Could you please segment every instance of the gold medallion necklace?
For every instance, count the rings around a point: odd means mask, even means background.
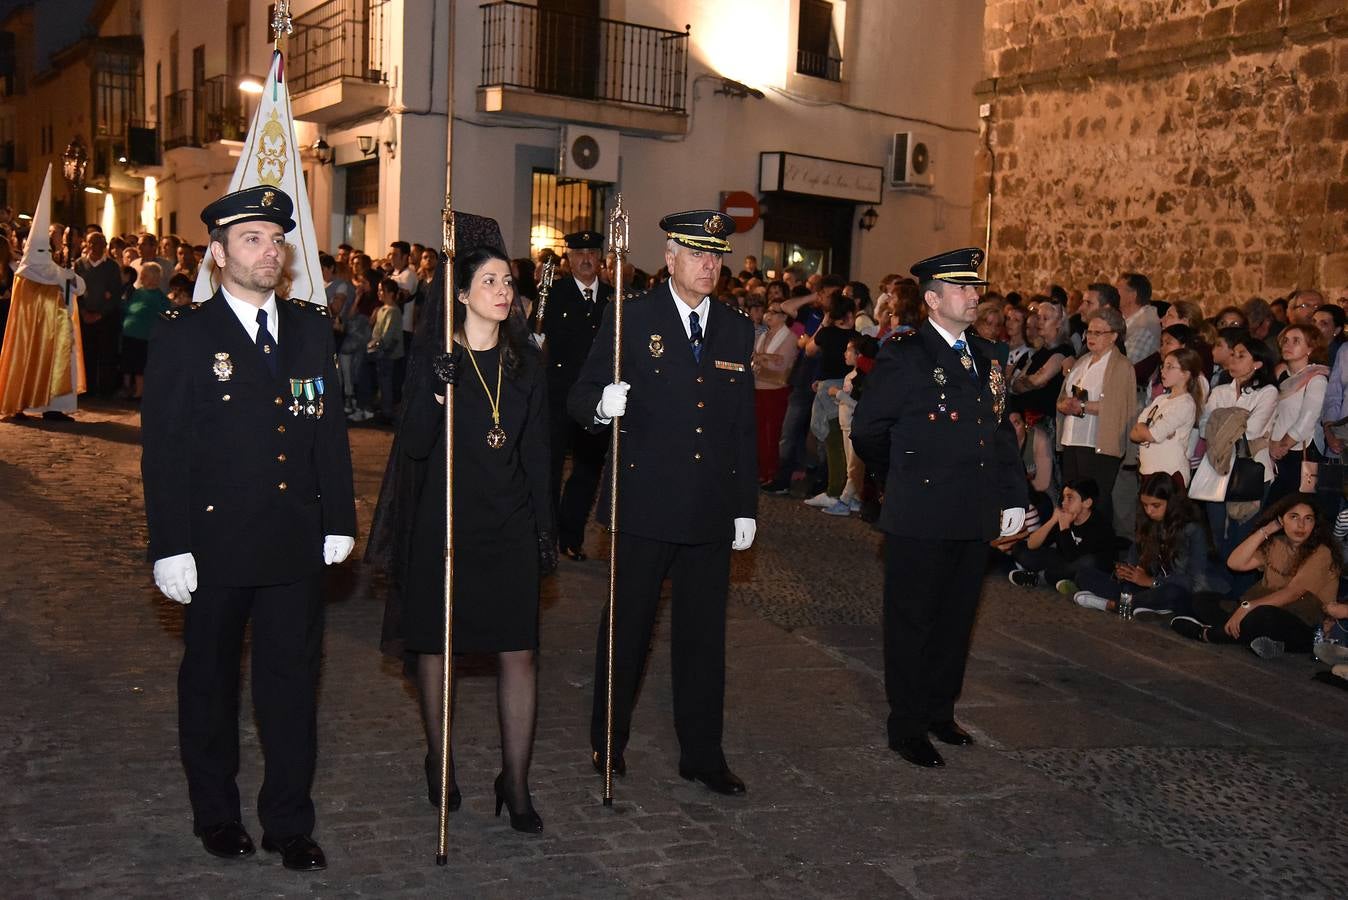
[[[477,363],[472,349],[465,341],[464,345],[467,350],[474,369],[491,406],[493,424],[486,434],[487,445],[492,449],[501,449],[506,444],[507,434],[500,424],[500,403],[503,363],[498,352],[498,375],[494,397],[483,376]]]

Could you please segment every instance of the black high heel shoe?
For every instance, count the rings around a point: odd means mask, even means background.
[[[495,815],[499,817],[503,804],[508,809],[511,828],[522,833],[540,833],[544,830],[543,821],[534,809],[526,793],[527,810],[518,814],[506,798],[503,787],[504,771],[497,776],[494,786],[496,802]]]
[[[424,761],[428,792],[428,800],[433,807],[439,808],[440,791],[438,780],[438,767],[434,766],[432,756],[428,754]],[[447,808],[451,812],[458,811],[462,804],[462,796],[457,784],[451,783],[451,788],[448,794]]]

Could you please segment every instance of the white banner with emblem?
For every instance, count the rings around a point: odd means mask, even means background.
[[[278,288],[277,294],[326,306],[311,207],[302,169],[300,151],[296,140],[288,87],[284,80],[284,54],[278,50],[274,53],[258,106],[229,186],[230,192],[261,185],[277,187],[293,198],[296,227],[286,235],[288,246],[288,276]],[[194,291],[194,301],[204,301],[213,295],[218,279],[213,283],[215,268],[209,255],[200,267]]]

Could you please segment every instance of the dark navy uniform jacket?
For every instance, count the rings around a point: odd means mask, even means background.
[[[569,275],[554,281],[544,314],[545,353],[547,361],[548,390],[552,405],[559,410],[565,411],[567,395],[579,374],[589,354],[604,313],[614,294],[613,286],[597,280],[595,298],[592,304],[587,304],[574,278]]]
[[[957,353],[928,321],[911,334],[891,338],[883,344],[854,414],[851,437],[855,451],[874,471],[887,473],[880,527],[889,534],[930,539],[992,540],[1000,534],[1000,510],[1027,505],[1027,487],[1013,428],[1005,419],[1007,346],[964,332],[979,376],[975,379],[966,372]]]
[[[276,378],[219,291],[208,302],[170,310],[152,333],[142,405],[143,473],[151,561],[187,552],[194,554],[201,586],[256,586],[294,583],[321,570],[324,535],[356,535],[352,473],[341,391],[334,364],[330,320],[324,306],[277,298],[279,373]],[[295,398],[291,379],[310,381],[315,399]],[[318,412],[316,381],[323,381],[322,414]]]
[[[622,379],[631,385],[626,413],[621,419],[618,531],[672,543],[693,544],[732,539],[734,518],[756,518],[758,492],[753,382],[750,367],[754,335],[752,324],[744,315],[716,301],[710,302],[701,360],[696,362],[668,282],[623,304]],[[567,402],[572,417],[590,430],[602,429],[593,420],[604,387],[612,382],[614,322],[612,304],[606,310],[593,347]],[[607,524],[610,477],[606,471],[600,503],[600,522]]]

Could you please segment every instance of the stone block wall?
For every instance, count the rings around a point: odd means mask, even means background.
[[[1132,269],[1149,274],[1160,298],[1200,300],[1209,310],[1256,295],[1270,297],[1313,285],[1336,296],[1348,294],[1348,0],[987,0],[983,52],[986,78],[976,90],[991,109],[979,162],[973,225],[977,244],[986,235],[988,189],[992,188],[990,274],[996,286],[1036,292],[1053,282],[1076,287]]]

